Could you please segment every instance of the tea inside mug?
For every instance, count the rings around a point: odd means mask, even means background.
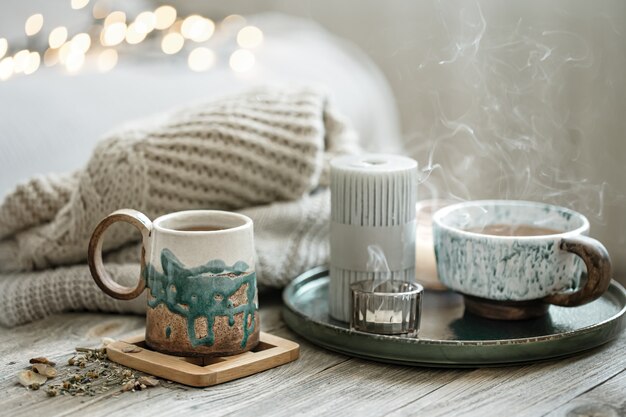
[[[558,230],[530,225],[496,224],[493,224],[482,227],[476,227],[464,229],[469,232],[487,235],[508,236],[536,236],[551,235],[560,233],[562,232]]]
[[[154,226],[163,231],[186,232],[207,232],[224,231],[244,226],[251,222],[250,219],[242,215],[235,213],[219,211],[203,210],[189,210],[191,211],[176,212],[160,217],[154,221]]]
[[[226,230],[227,228],[226,227],[214,226],[209,226],[199,225],[197,226],[191,226],[187,227],[175,228],[175,230],[189,232],[198,232],[215,231]]]
[[[441,209],[433,216],[434,221],[446,227],[485,235],[509,237],[522,237],[543,236],[566,233],[583,233],[588,228],[588,224],[584,216],[566,208],[543,203],[502,200],[488,200],[454,204]]]

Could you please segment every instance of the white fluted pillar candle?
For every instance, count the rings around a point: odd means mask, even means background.
[[[410,282],[415,282],[415,250],[417,183],[417,161],[407,157],[383,154],[339,156],[331,161],[331,211],[330,244],[331,250],[329,299],[330,315],[337,320],[349,322],[352,313],[350,303],[351,297],[350,284],[367,279],[384,281],[389,279]],[[384,255],[386,262],[375,262],[371,254],[380,250]]]

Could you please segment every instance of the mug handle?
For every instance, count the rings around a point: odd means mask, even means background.
[[[129,300],[135,298],[141,294],[146,286],[146,282],[144,274],[145,266],[145,248],[148,243],[152,228],[152,223],[149,218],[139,211],[131,209],[121,209],[110,214],[100,221],[96,227],[90,239],[88,251],[88,262],[91,274],[94,280],[100,289],[113,298],[124,300]],[[119,221],[125,222],[132,225],[140,231],[142,236],[142,246],[140,263],[141,267],[139,282],[135,288],[127,287],[121,285],[114,281],[105,269],[103,264],[102,255],[103,236],[108,227]]]
[[[574,254],[583,259],[587,269],[587,279],[583,286],[578,290],[573,292],[557,293],[544,298],[545,302],[556,305],[570,307],[582,305],[590,302],[598,298],[608,289],[612,275],[612,266],[609,254],[605,247],[598,240],[583,235],[561,239],[560,249]]]

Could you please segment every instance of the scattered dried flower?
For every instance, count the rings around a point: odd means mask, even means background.
[[[29,361],[30,364],[44,364],[52,366],[55,366],[55,363],[51,361],[44,357],[34,357],[36,358],[31,358]]]
[[[57,372],[55,368],[49,365],[41,363],[36,363],[32,365],[32,369],[33,371],[46,377],[47,378],[54,378],[57,374]]]
[[[68,367],[60,367],[59,372],[60,382],[55,384],[51,382],[46,385],[46,394],[50,397],[67,395],[76,396],[91,396],[117,389],[113,396],[120,395],[124,392],[142,390],[159,385],[159,380],[149,376],[140,376],[129,369],[108,360],[105,348],[90,349],[92,348],[77,347],[74,355],[67,361]],[[57,374],[57,370],[50,365],[51,362],[36,361],[33,365],[33,370],[24,371],[17,376],[22,384],[32,389],[37,389],[47,380],[46,375]],[[128,344],[131,352],[142,351],[139,347]]]
[[[38,389],[40,385],[44,384],[48,379],[44,376],[34,372],[31,370],[24,370],[19,372],[17,376],[19,383],[27,387],[31,387],[35,384],[37,384],[37,388],[31,388],[34,389]]]
[[[143,385],[145,390],[145,387],[154,387],[158,385],[159,385],[159,381],[155,378],[147,376],[143,376],[138,379],[138,382]]]
[[[133,390],[135,387],[135,380],[131,380],[127,382],[122,386],[121,391],[125,392]]]
[[[75,348],[76,352],[81,352],[88,353],[93,351],[95,349],[92,349],[84,347],[77,347]]]

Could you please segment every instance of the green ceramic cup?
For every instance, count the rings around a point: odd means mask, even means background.
[[[439,278],[443,284],[465,296],[466,309],[482,316],[503,319],[522,319],[539,316],[546,313],[550,304],[573,307],[593,301],[608,289],[611,277],[611,262],[607,250],[600,242],[587,236],[590,222],[583,215],[567,208],[535,202],[502,200],[460,202],[435,212],[433,219],[434,244]]]
[[[252,220],[244,215],[224,211],[196,210],[171,213],[152,221],[136,210],[124,209],[113,213],[102,220],[93,233],[89,248],[89,264],[94,281],[106,294],[119,299],[131,299],[137,297],[147,288],[146,344],[155,350],[181,356],[220,356],[237,354],[253,349],[259,342],[259,322]],[[129,288],[117,284],[104,269],[102,258],[103,235],[106,229],[117,221],[130,223],[142,233],[143,249],[141,257],[141,273],[137,287]]]

